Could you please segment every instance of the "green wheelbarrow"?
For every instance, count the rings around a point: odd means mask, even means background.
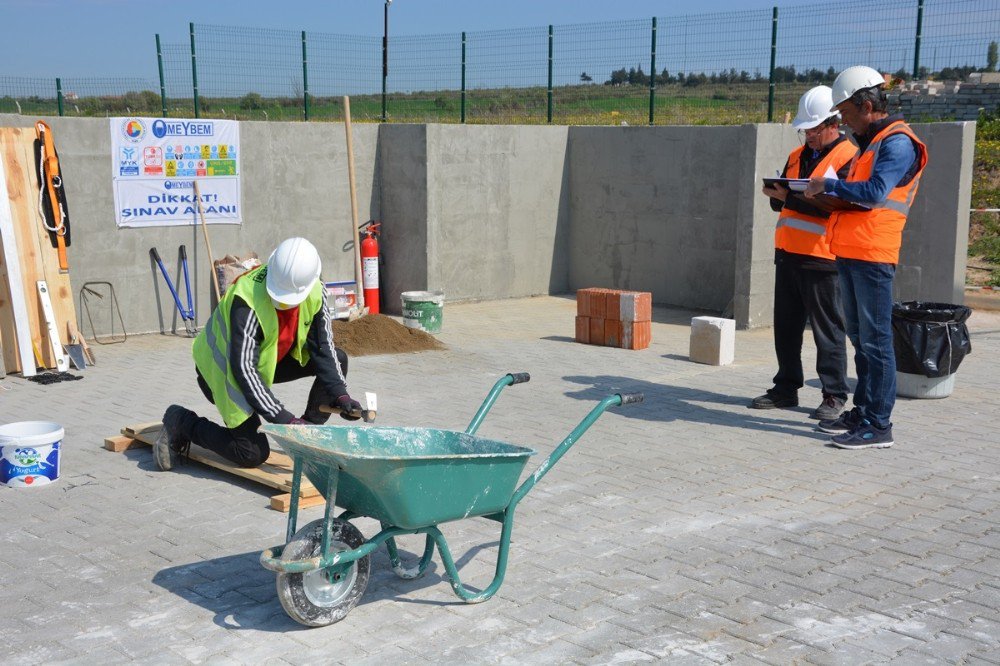
[[[325,626],[343,619],[363,595],[370,576],[370,554],[385,542],[393,571],[403,579],[419,578],[425,572],[437,547],[455,594],[467,603],[483,602],[497,593],[505,574],[516,505],[608,407],[641,402],[643,394],[615,394],[602,400],[519,487],[517,483],[529,457],[536,451],[474,435],[503,388],[530,380],[527,373],[511,373],[499,379],[464,432],[416,428],[360,426],[302,426],[266,425],[261,429],[293,459],[292,492],[285,544],[264,550],[260,559],[262,566],[277,573],[276,585],[279,600],[290,617],[307,626]],[[473,591],[463,585],[447,543],[438,524],[471,517],[487,518],[503,524],[494,579],[483,591]],[[326,499],[324,517],[296,530],[299,491],[303,473]],[[426,534],[424,554],[412,567],[402,565],[394,538],[412,534]],[[349,521],[357,517],[369,517],[381,522],[381,531],[369,540]],[[335,505],[345,510],[335,518]]]

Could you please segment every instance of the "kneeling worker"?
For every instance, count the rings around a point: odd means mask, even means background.
[[[262,419],[277,424],[324,424],[330,416],[319,409],[329,404],[350,421],[361,417],[361,405],[349,396],[346,388],[347,354],[333,346],[331,324],[326,308],[325,290],[320,280],[321,260],[315,247],[304,238],[289,238],[273,251],[267,263],[241,276],[230,286],[193,344],[198,386],[223,417],[223,427],[179,405],[169,405],[163,417],[163,427],[153,447],[155,461],[162,470],[170,470],[193,442],[243,467],[255,467],[267,460],[270,452],[266,436],[258,431]],[[270,385],[314,376],[303,417],[293,416],[271,392]]]

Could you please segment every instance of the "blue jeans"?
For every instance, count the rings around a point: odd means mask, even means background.
[[[855,361],[858,380],[853,403],[873,425],[883,428],[889,425],[896,394],[895,360],[891,319],[892,315],[894,264],[838,258],[837,263],[841,284],[847,334],[855,350]]]

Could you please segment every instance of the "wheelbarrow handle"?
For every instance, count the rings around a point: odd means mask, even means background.
[[[470,423],[465,432],[468,434],[475,434],[487,414],[493,405],[500,393],[506,386],[528,382],[530,379],[530,374],[526,372],[509,373],[502,377],[496,382]]]
[[[639,403],[644,400],[644,395],[640,393],[632,393],[628,394],[615,394],[606,398],[593,408],[576,427],[555,449],[533,474],[527,477],[513,495],[507,510],[509,513],[527,493],[583,435],[608,407]]]

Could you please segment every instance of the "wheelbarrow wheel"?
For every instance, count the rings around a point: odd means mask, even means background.
[[[290,617],[304,625],[313,627],[330,625],[343,619],[358,602],[367,587],[370,575],[370,559],[367,555],[353,563],[350,568],[331,579],[323,568],[303,573],[278,573],[276,583],[278,596],[281,604]],[[282,561],[302,560],[320,556],[322,548],[323,519],[312,521],[297,532],[285,547],[281,557]],[[330,538],[332,552],[340,552],[360,547],[365,541],[360,531],[350,523],[336,518],[333,523]]]

